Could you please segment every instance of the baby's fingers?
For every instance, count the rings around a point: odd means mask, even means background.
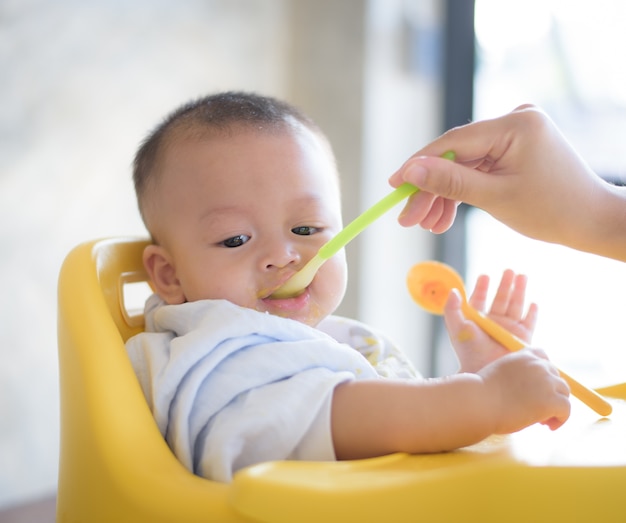
[[[561,377],[557,367],[550,363],[546,362],[547,369],[552,376],[550,380],[551,390],[548,391],[547,401],[552,415],[547,419],[540,423],[545,425],[551,430],[555,430],[559,428],[566,422],[570,415],[571,409],[571,404],[569,400],[570,392],[570,388],[566,381]],[[529,349],[537,356],[544,360],[548,360],[545,352],[539,349]]]
[[[527,329],[529,333],[533,333],[535,329],[537,323],[538,317],[538,307],[536,303],[531,303],[526,314],[521,323]]]
[[[469,299],[469,303],[473,308],[482,312],[486,309],[487,296],[490,282],[489,277],[485,275],[480,275],[478,278],[472,293]]]
[[[521,316],[521,311],[523,308],[523,301],[525,289],[522,292],[522,306],[520,307],[512,306],[512,298],[519,299],[519,293],[515,293],[516,276],[512,270],[508,269],[503,272],[501,280],[494,297],[490,311],[491,314],[502,316],[508,316],[518,320]],[[519,312],[517,316],[513,314]]]
[[[541,359],[550,361],[549,360],[549,358],[547,354],[543,349],[532,347],[528,347],[524,350],[531,353],[535,356]],[[557,376],[558,375],[558,371],[555,366],[554,369],[555,372]]]
[[[456,338],[462,337],[462,334],[467,327],[468,323],[462,313],[461,307],[462,299],[457,289],[453,289],[447,299],[444,309],[444,319],[446,327],[451,337]]]
[[[557,392],[551,402],[552,416],[546,420],[542,421],[541,424],[545,425],[553,431],[561,427],[569,418],[571,410],[571,404],[569,400],[569,388],[565,391]],[[567,384],[565,384],[566,388]]]

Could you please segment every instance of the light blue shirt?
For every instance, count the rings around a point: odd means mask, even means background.
[[[314,328],[299,322],[240,307],[223,300],[204,300],[178,305],[168,305],[155,295],[146,304],[146,331],[127,341],[128,353],[144,393],[161,432],[178,459],[194,474],[228,483],[237,469],[264,461],[289,459],[310,460],[335,460],[330,427],[330,413],[333,389],[340,383],[356,379],[377,379],[381,377],[414,378],[418,376],[411,365],[389,340],[358,321],[331,316]]]

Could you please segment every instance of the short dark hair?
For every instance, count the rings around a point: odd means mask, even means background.
[[[144,198],[150,185],[155,183],[157,166],[166,148],[180,138],[201,138],[211,133],[228,133],[239,128],[251,128],[266,132],[286,129],[298,123],[308,128],[326,140],[321,130],[312,120],[293,105],[275,98],[245,92],[229,91],[202,97],[184,104],[172,112],[148,135],[139,148],[135,156],[133,166],[133,180],[139,208],[142,217],[147,226],[144,205]]]

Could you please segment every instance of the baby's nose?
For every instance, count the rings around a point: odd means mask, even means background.
[[[262,263],[264,269],[281,268],[285,267],[291,264],[296,264],[300,262],[301,258],[299,251],[293,245],[288,242],[276,242],[272,247],[268,249]]]

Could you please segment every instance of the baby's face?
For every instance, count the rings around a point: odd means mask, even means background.
[[[229,135],[181,142],[172,146],[166,154],[157,188],[155,206],[158,215],[154,232],[170,258],[179,292],[167,295],[166,302],[175,303],[205,299],[225,299],[241,306],[294,319],[313,326],[335,310],[344,295],[347,277],[345,257],[343,251],[324,264],[306,291],[296,298],[277,300],[268,297],[316,254],[317,250],[342,228],[339,190],[336,169],[329,151],[315,134],[302,127],[295,131],[259,132],[250,130],[236,131]]]

